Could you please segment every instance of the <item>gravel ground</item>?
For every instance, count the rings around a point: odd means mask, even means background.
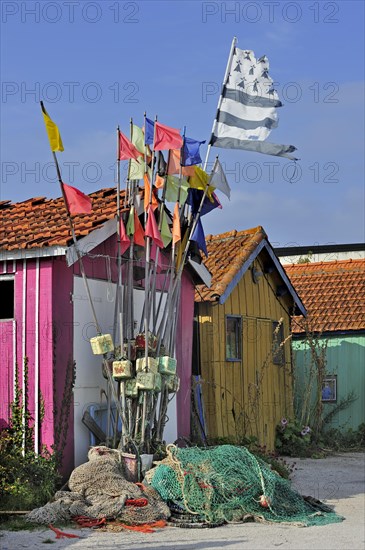
[[[154,550],[166,549],[177,550],[242,550],[265,550],[278,549],[303,550],[307,549],[336,550],[365,550],[365,457],[364,453],[346,453],[320,460],[306,459],[295,459],[296,469],[293,478],[293,486],[303,494],[315,497],[334,507],[336,512],[346,518],[342,523],[303,528],[287,525],[250,523],[235,525],[227,525],[212,529],[183,529],[175,527],[168,527],[151,534],[144,534],[132,532],[110,533],[87,529],[66,530],[80,536],[80,539],[66,539],[56,540],[53,532],[48,529],[32,532],[0,532],[0,550],[19,550],[24,548],[39,549],[47,548],[46,541],[55,549],[69,548],[71,550],[89,549]]]

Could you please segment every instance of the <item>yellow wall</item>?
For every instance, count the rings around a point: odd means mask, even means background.
[[[252,280],[251,272],[247,271],[244,276],[223,305],[211,302],[199,303],[198,310],[200,344],[201,376],[207,434],[209,438],[228,438],[237,443],[245,436],[256,436],[261,444],[273,450],[275,439],[275,427],[283,416],[292,416],[292,388],[290,339],[285,344],[285,365],[277,365],[272,362],[272,322],[283,318],[284,339],[290,334],[288,309],[292,302],[289,295],[277,299],[270,285],[275,289],[279,281],[277,273],[260,277],[257,285]],[[242,360],[238,362],[226,361],[225,354],[225,315],[242,315]],[[262,267],[256,260],[253,265],[261,271]]]

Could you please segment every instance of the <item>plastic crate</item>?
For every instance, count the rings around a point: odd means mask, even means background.
[[[159,362],[158,371],[162,374],[172,375],[176,374],[176,367],[177,363],[176,359],[168,356],[163,356],[158,358]]]
[[[138,389],[136,384],[136,380],[134,377],[133,379],[130,379],[126,380],[125,389],[126,398],[127,397],[134,398],[138,396]]]
[[[180,379],[178,375],[166,375],[165,378],[165,382],[169,393],[175,393],[179,390],[180,384]]]
[[[109,334],[101,334],[90,339],[90,342],[93,354],[97,355],[101,355],[105,354],[114,350],[114,347],[111,335]]]
[[[117,380],[119,380],[128,379],[132,377],[132,365],[131,361],[127,360],[123,360],[119,361],[113,361],[113,378]]]
[[[159,373],[158,372],[158,360],[152,357],[148,357],[148,361],[146,363],[146,359],[147,358],[143,357],[142,358],[138,358],[136,361],[136,369],[137,373],[140,372],[151,372],[155,374]]]

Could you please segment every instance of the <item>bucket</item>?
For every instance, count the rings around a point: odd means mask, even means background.
[[[151,469],[152,468],[153,458],[153,454],[142,454],[140,455],[141,463],[141,467],[142,477],[144,477],[147,471]]]

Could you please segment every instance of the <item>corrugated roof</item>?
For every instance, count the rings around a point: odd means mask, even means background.
[[[195,298],[196,302],[205,301],[216,301],[217,297],[222,296],[241,268],[263,239],[268,238],[262,226],[258,227],[242,231],[238,231],[234,230],[226,233],[215,235],[208,235],[206,238],[208,257],[203,260],[206,267],[212,275],[212,280],[210,288],[201,286],[197,287]]]
[[[19,203],[13,203],[6,201],[0,201],[0,249],[4,250],[27,249],[55,246],[66,246],[72,243],[72,238],[64,204],[62,198],[50,199],[43,197],[35,197]],[[117,193],[116,188],[105,188],[90,194],[92,201],[92,213],[73,216],[75,232],[77,237],[85,236],[108,220],[116,216],[116,207]],[[124,190],[120,195],[124,197]]]
[[[286,265],[285,269],[292,283],[302,300],[307,310],[310,321],[310,327],[314,332],[361,330],[365,330],[365,259],[298,264]],[[304,332],[300,326],[300,318],[295,318],[293,325],[293,332],[298,333]]]

